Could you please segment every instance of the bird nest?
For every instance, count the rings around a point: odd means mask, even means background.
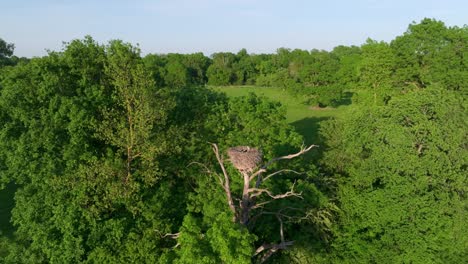
[[[255,148],[252,148],[248,146],[238,146],[229,148],[227,152],[231,162],[235,168],[242,172],[244,171],[248,172],[252,172],[261,163],[262,159],[262,152]]]

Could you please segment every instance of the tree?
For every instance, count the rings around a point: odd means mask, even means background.
[[[167,60],[164,56],[155,54],[147,54],[143,59],[143,64],[144,62],[146,68],[152,73],[153,79],[158,87],[164,87],[165,85],[164,79],[166,72],[165,65],[167,64]]]
[[[189,74],[188,70],[181,62],[177,61],[170,61],[166,66],[166,70],[164,78],[165,82],[167,86],[175,88],[179,88],[187,86],[189,83]]]
[[[235,83],[239,85],[252,84],[254,83],[257,73],[254,63],[252,59],[252,56],[248,54],[246,49],[241,49],[236,55],[236,62],[233,66],[233,70],[235,75]]]
[[[324,165],[331,169],[336,176],[338,190],[337,194],[342,212],[339,228],[335,230],[336,239],[333,245],[336,263],[361,261],[370,262],[458,263],[463,260],[466,254],[467,232],[465,220],[467,216],[466,203],[467,148],[465,143],[467,124],[466,98],[461,98],[457,92],[446,91],[443,87],[427,87],[426,90],[417,90],[398,97],[392,98],[387,106],[383,106],[370,113],[365,108],[357,109],[341,120],[336,120],[322,127],[328,149],[324,156]]]
[[[447,28],[443,22],[432,19],[425,18],[419,23],[414,22],[408,26],[407,30],[403,35],[396,38],[390,43],[396,57],[396,83],[400,86],[409,86],[419,88],[423,88],[431,84],[440,83],[449,89],[458,90],[462,90],[466,89],[466,70],[467,64],[464,57],[468,49],[466,43],[468,36],[468,31],[466,27],[460,28],[457,27]]]
[[[304,67],[301,73],[300,72],[301,79],[305,86],[317,87],[318,86],[325,86],[334,84],[336,81],[336,72],[338,71],[339,65],[338,61],[334,54],[326,51],[312,50],[310,54],[310,58],[309,62]]]
[[[343,46],[338,46],[333,49],[332,53],[338,58],[339,62],[339,69],[336,73],[336,78],[339,85],[343,87],[350,88],[358,88],[357,85],[359,78],[359,72],[358,70],[361,59],[361,51],[360,47],[354,46],[349,47]]]
[[[374,40],[368,39],[366,43],[361,47],[362,53],[362,59],[359,65],[359,74],[360,82],[364,87],[372,89],[373,93],[373,102],[376,106],[378,92],[383,88],[387,88],[390,86],[392,79],[392,74],[394,66],[394,57],[392,51],[387,43],[383,42],[378,42]]]
[[[15,195],[16,202],[12,219],[16,227],[15,240],[9,241],[1,261],[6,263],[51,262],[65,263],[85,261],[96,262],[128,262],[156,261],[172,244],[155,233],[155,229],[165,231],[180,225],[183,217],[183,205],[172,208],[163,206],[169,198],[172,205],[184,200],[184,192],[172,182],[173,178],[166,181],[163,176],[171,173],[171,166],[161,165],[182,162],[174,157],[170,162],[164,157],[180,150],[171,143],[190,141],[190,133],[182,127],[177,128],[167,122],[167,115],[178,116],[174,112],[174,95],[155,86],[150,73],[143,65],[138,49],[119,41],[112,42],[107,46],[101,46],[88,37],[68,43],[63,52],[55,53],[9,69],[2,78],[0,106],[5,124],[1,130],[0,159],[2,180],[20,185]],[[192,128],[198,123],[192,115]],[[177,220],[162,220],[166,217]]]
[[[190,79],[190,83],[194,85],[203,85],[207,83],[207,78],[206,73],[209,66],[211,62],[209,58],[207,57],[202,53],[196,53],[192,54],[188,54],[184,56],[184,64],[187,68],[189,73]]]
[[[241,206],[237,198],[241,199],[244,188],[244,177],[231,165],[224,163],[222,168],[216,155],[204,152],[205,156],[189,164],[195,170],[190,173],[193,178],[194,192],[189,195],[188,212],[180,229],[176,231],[178,244],[176,261],[180,263],[195,262],[209,263],[218,262],[247,263],[251,261],[257,248],[259,253],[253,258],[260,260],[262,255],[269,256],[268,252],[283,246],[280,231],[283,220],[283,239],[295,240],[300,252],[308,251],[307,242],[314,241],[318,244],[322,243],[320,235],[324,230],[316,217],[318,211],[330,203],[313,184],[313,165],[300,159],[290,161],[290,168],[300,173],[299,174],[285,170],[261,183],[258,188],[268,189],[273,196],[283,194],[294,189],[296,194],[301,193],[302,199],[292,196],[288,199],[278,199],[271,201],[267,192],[257,193],[249,192],[249,197]],[[242,144],[261,146],[266,159],[272,159],[276,156],[282,156],[298,151],[291,144],[299,144],[303,140],[292,128],[283,122],[284,114],[278,104],[251,95],[247,97],[236,98],[214,108],[214,115],[206,120],[207,130],[215,132],[206,141],[218,140],[217,146],[234,146]],[[231,207],[224,188],[220,186],[219,176],[226,184],[225,178],[229,181],[232,200]],[[284,257],[291,260],[288,251],[276,255],[272,258]],[[212,145],[221,160],[225,149],[217,149]],[[274,162],[267,166],[273,170],[278,168]],[[257,182],[253,179],[249,183],[251,188]],[[282,208],[280,222],[276,215]],[[255,197],[257,207],[252,203]],[[293,210],[284,207],[293,207],[298,210]],[[224,167],[227,177],[222,173]],[[263,243],[268,242],[271,248]]]
[[[0,37],[0,55],[4,57],[9,57],[13,55],[13,52],[15,47],[13,43],[8,43],[2,39]]]
[[[274,194],[267,188],[263,188],[263,182],[278,174],[292,171],[285,169],[281,170],[262,176],[271,164],[279,160],[290,159],[297,157],[306,153],[317,145],[306,146],[296,153],[274,158],[264,165],[257,169],[256,168],[261,161],[261,155],[258,150],[247,147],[235,147],[228,150],[230,160],[243,177],[243,184],[241,196],[236,200],[240,200],[238,207],[234,204],[230,182],[230,177],[225,169],[223,156],[219,153],[219,149],[216,144],[212,144],[216,157],[223,174],[224,178],[218,176],[219,182],[227,198],[227,203],[233,215],[233,222],[252,228],[257,220],[252,214],[255,209],[259,209],[276,200],[291,197],[297,197],[302,198],[302,194],[294,191],[294,183],[290,190],[281,194]],[[261,211],[256,217],[263,214],[268,214],[276,216],[280,224],[279,232],[280,234],[280,242],[276,244],[264,243],[255,250],[254,256],[261,256],[260,260],[261,264],[277,251],[287,249],[287,247],[293,245],[294,241],[285,241],[283,225],[283,220],[289,220],[295,217],[287,214],[287,211],[294,210],[298,210],[297,208],[285,207],[276,212],[265,212]],[[256,201],[263,193],[267,196],[268,200],[256,203]]]
[[[8,65],[12,64],[11,63],[9,57],[11,57],[13,55],[14,49],[15,47],[13,43],[8,43],[1,38],[0,39],[0,67]]]
[[[78,170],[78,164],[89,161],[100,151],[101,145],[92,138],[93,123],[98,105],[106,104],[106,93],[98,88],[103,81],[101,72],[104,66],[102,47],[98,45],[89,37],[83,41],[75,41],[69,44],[69,49],[63,53],[50,53],[48,57],[33,59],[29,64],[21,64],[6,71],[2,79],[2,92],[0,98],[0,105],[8,120],[2,128],[2,142],[0,147],[5,155],[1,157],[5,164],[2,173],[8,180],[21,186],[15,193],[16,204],[12,214],[12,220],[17,228],[12,246],[4,262],[27,262],[51,260],[61,262],[77,261],[83,253],[82,236],[76,232],[85,225],[77,215],[80,206],[73,203],[73,192],[69,192],[70,185],[61,184]]]
[[[212,55],[212,64],[208,67],[207,72],[208,84],[213,85],[227,85],[232,84],[235,77],[232,67],[235,61],[235,54],[231,53],[216,53]]]

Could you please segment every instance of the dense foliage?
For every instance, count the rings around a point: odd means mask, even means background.
[[[448,27],[433,18],[409,25],[407,32],[388,43],[369,39],[361,46],[338,46],[331,51],[278,49],[277,54],[250,54],[244,49],[237,53],[223,52],[207,57],[201,53],[189,54],[140,55],[138,48],[118,40],[102,45],[88,37],[66,43],[63,50],[38,58],[27,59],[14,56],[14,45],[0,39],[0,187],[14,190],[15,205],[11,213],[11,232],[0,226],[0,263],[245,263],[266,261],[272,263],[464,263],[468,248],[468,206],[467,201],[468,171],[468,27]],[[235,203],[242,200],[242,176],[228,161],[224,162],[227,172],[220,167],[209,143],[218,143],[221,155],[231,146],[247,145],[261,148],[265,161],[298,151],[304,139],[285,120],[286,109],[281,104],[253,95],[231,99],[210,89],[210,85],[248,85],[281,87],[306,104],[323,107],[342,105],[344,92],[353,94],[350,110],[339,118],[322,122],[320,132],[320,153],[275,163],[271,171],[289,169],[267,181],[254,203],[266,204],[251,212],[249,223],[237,223],[226,199],[226,189],[217,182],[224,173],[229,174]],[[257,254],[262,247],[283,242],[284,237],[294,242],[269,256]],[[289,193],[284,199],[267,199]]]
[[[341,121],[332,121],[322,129],[330,148],[322,162],[337,173],[336,178],[338,186],[337,198],[343,215],[337,227],[337,235],[334,245],[337,255],[342,262],[359,260],[367,263],[376,262],[404,263],[461,263],[466,257],[468,231],[466,227],[467,214],[466,201],[468,152],[466,144],[468,123],[467,100],[460,97],[458,93],[431,86],[423,90],[418,90],[391,100],[386,106],[368,109],[357,109]]]

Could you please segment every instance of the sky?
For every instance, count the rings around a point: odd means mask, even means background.
[[[426,17],[443,21],[448,26],[462,26],[468,23],[468,1],[464,0],[392,0],[341,0],[287,0],[283,1],[267,0],[107,0],[0,0],[0,37],[9,43],[15,43],[15,55],[29,57],[46,55],[48,50],[60,51],[64,47],[63,43],[89,35],[102,44],[114,39],[120,39],[133,44],[138,44],[143,54],[154,53],[185,53],[202,52],[206,55],[222,51],[236,52],[245,47],[249,53],[274,53],[279,47],[306,49],[321,49],[330,50],[337,45],[362,45],[368,37],[377,40],[389,41],[404,33],[411,22],[417,22]]]

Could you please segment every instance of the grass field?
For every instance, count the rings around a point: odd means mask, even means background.
[[[348,105],[342,105],[336,108],[332,108],[314,109],[307,105],[303,104],[301,99],[293,96],[282,88],[245,86],[226,86],[224,87],[212,87],[213,90],[224,92],[231,97],[247,95],[252,92],[260,96],[264,96],[270,99],[281,102],[286,107],[287,111],[286,118],[288,123],[292,124],[299,133],[303,135],[307,144],[318,143],[318,131],[320,127],[320,122],[331,118],[340,116],[347,109]]]

